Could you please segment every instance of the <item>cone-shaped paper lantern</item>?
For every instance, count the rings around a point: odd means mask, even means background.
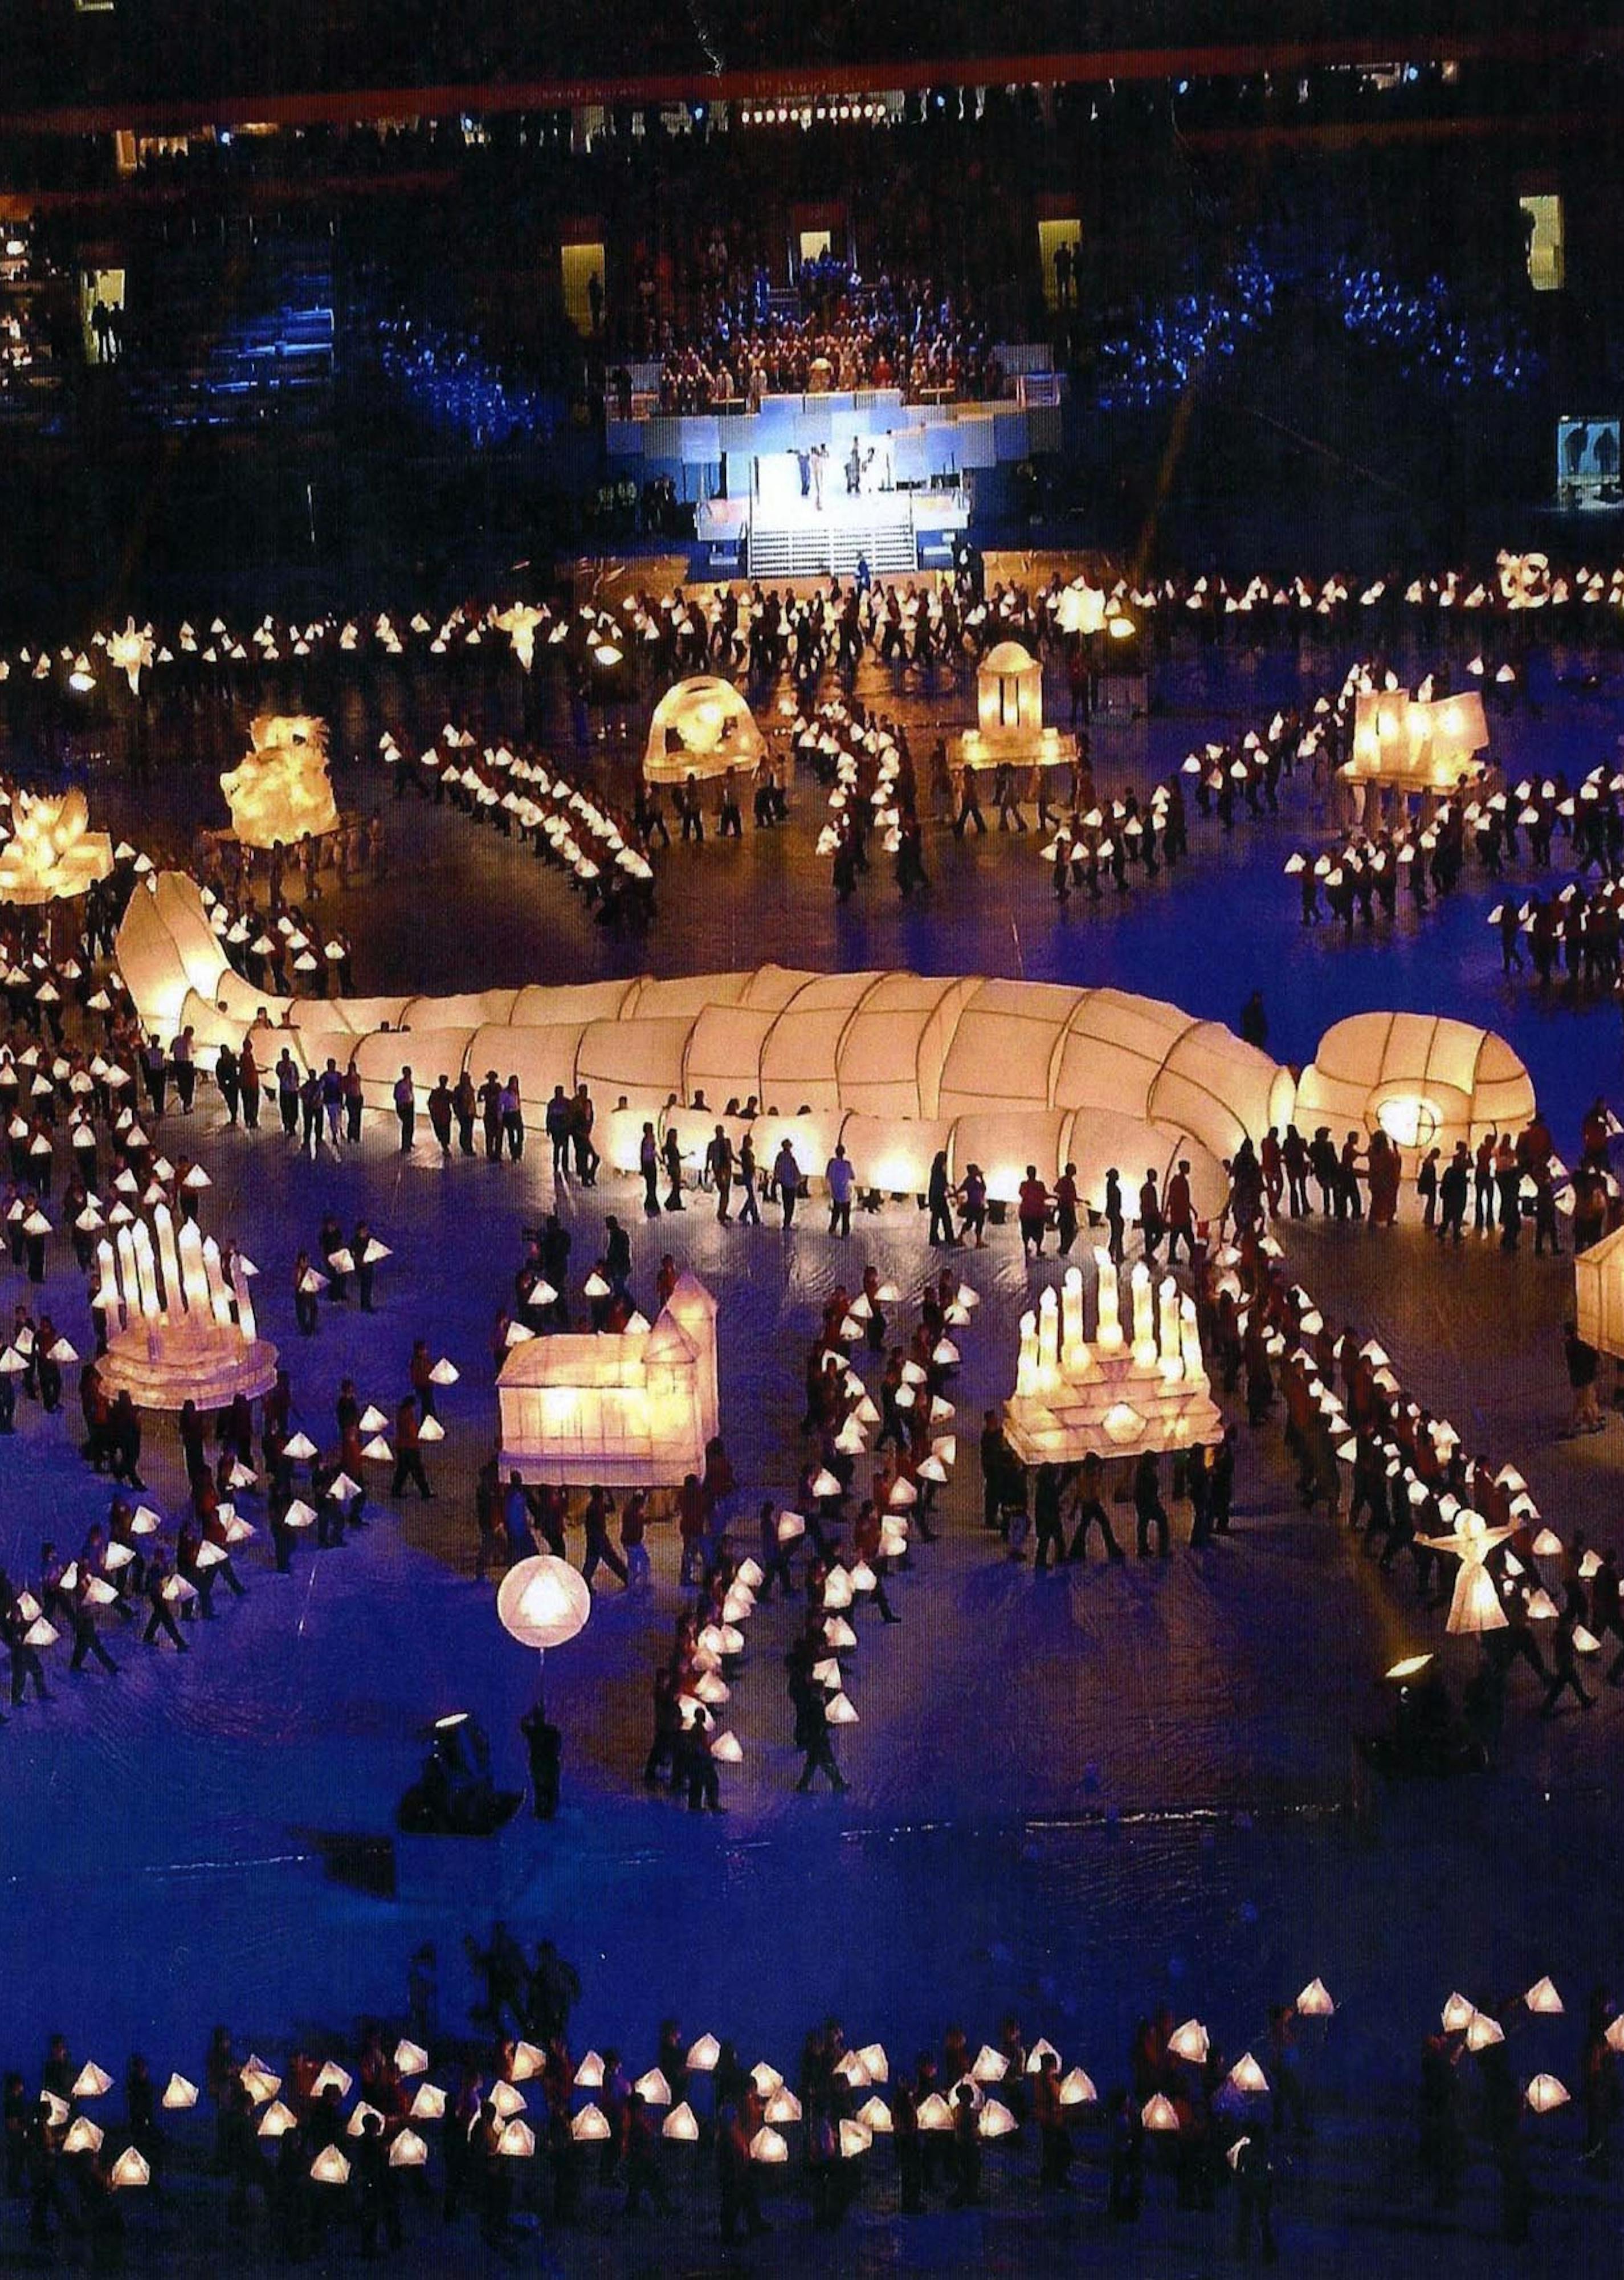
[[[1209,2038],[1205,2029],[1198,2021],[1192,2019],[1183,2023],[1169,2038],[1167,2048],[1177,2056],[1195,2064],[1204,2064],[1209,2053]]]

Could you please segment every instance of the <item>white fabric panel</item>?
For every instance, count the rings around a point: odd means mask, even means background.
[[[600,1021],[589,1024],[582,1035],[577,1059],[578,1082],[586,1082],[596,1102],[607,1108],[615,1105],[623,1093],[632,1104],[641,1100],[656,1108],[681,1089],[683,1058],[691,1023],[685,1018],[637,1019],[627,1021]]]
[[[466,1044],[466,1063],[477,1088],[494,1067],[500,1081],[517,1074],[527,1123],[539,1123],[555,1086],[562,1083],[567,1095],[576,1087],[576,1057],[585,1024],[572,1022],[517,1028],[508,1025],[488,1025],[472,1033]]]
[[[685,1060],[682,1092],[690,1100],[701,1090],[719,1115],[729,1098],[737,1098],[741,1104],[751,1095],[761,1096],[760,1062],[763,1047],[777,1017],[772,1011],[747,1009],[735,1005],[718,1005],[700,1013],[692,1028]]]
[[[973,983],[903,973],[883,976],[868,993],[852,1018],[841,1047],[838,1078],[841,1098],[849,1108],[864,1115],[934,1116],[940,1089],[940,1071],[960,1009],[973,993]]]
[[[413,1031],[404,1036],[394,1033],[376,1033],[354,1044],[354,1057],[363,1082],[363,1092],[367,1108],[393,1113],[393,1087],[404,1065],[412,1067],[419,1110],[423,1113],[429,1095],[442,1072],[454,1089],[475,1031],[467,1027],[449,1027]],[[504,1065],[503,1076],[509,1073],[508,1065]]]
[[[840,1134],[864,1187],[875,1187],[886,1195],[924,1195],[927,1187],[931,1165],[937,1150],[951,1147],[952,1127],[946,1119],[908,1120],[891,1115],[848,1114]]]
[[[421,996],[406,1000],[400,1017],[408,1028],[450,1029],[463,1028],[472,1030],[490,1024],[507,1024],[512,1020],[514,1005],[521,992],[513,989],[496,989],[439,997]]]
[[[619,1009],[618,1018],[641,1020],[683,1017],[691,1021],[709,1006],[728,1006],[741,1000],[751,978],[748,971],[718,975],[703,975],[659,980],[645,977],[638,983],[635,996]]]
[[[820,978],[811,972],[768,963],[747,978],[747,987],[739,1003],[754,1007],[767,1007],[780,1011],[790,1003],[799,990]]]
[[[805,984],[779,1018],[763,1046],[761,1093],[764,1105],[789,1115],[803,1108],[832,1111],[841,1106],[836,1072],[840,1042],[850,1016],[876,978],[872,973],[819,977]]]
[[[620,1015],[641,986],[637,981],[612,981],[573,985],[527,986],[520,990],[510,1019],[517,1026],[555,1026],[613,1019]]]
[[[397,996],[333,999],[296,999],[286,1002],[294,1026],[302,1029],[343,1032],[354,1038],[383,1028],[398,1028],[406,1000]]]
[[[965,1114],[958,1119],[953,1130],[951,1168],[955,1181],[960,1181],[971,1161],[981,1166],[990,1198],[1013,1204],[1028,1163],[1035,1165],[1039,1176],[1051,1185],[1062,1167],[1061,1139],[1072,1119],[1066,1111],[1017,1109]]]
[[[976,1112],[997,1105],[1048,1106],[1060,1037],[1082,1001],[1082,992],[1055,986],[1001,982],[983,982],[962,1011],[943,1068],[939,1113],[951,1116]]]

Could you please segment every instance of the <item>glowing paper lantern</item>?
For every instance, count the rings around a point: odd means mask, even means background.
[[[1331,2015],[1335,2007],[1332,1999],[1322,1980],[1316,1977],[1307,1984],[1297,1998],[1295,2007],[1299,2015],[1322,2017]]]
[[[515,2118],[506,2123],[497,2141],[496,2152],[504,2158],[520,2159],[532,2158],[535,2150],[535,2140],[532,2129],[521,2120]]]
[[[1058,2087],[1059,2102],[1066,2107],[1094,2104],[1097,2102],[1097,2093],[1092,2082],[1081,2068],[1074,2068],[1062,2079]]]
[[[1443,2030],[1446,2033],[1464,2032],[1475,2014],[1475,2007],[1458,1992],[1453,1992],[1446,2003],[1441,2015]]]
[[[433,2084],[422,2083],[413,2097],[409,2111],[412,2120],[438,2121],[444,2117],[448,2102],[445,2091]]]
[[[1505,2041],[1504,2030],[1497,2022],[1483,2012],[1475,2011],[1466,2030],[1466,2047],[1474,2053]]]
[[[69,2154],[93,2153],[100,2149],[104,2138],[103,2130],[87,2117],[81,2116],[73,2121],[63,2143],[63,2152]]]
[[[1008,2071],[1008,2060],[990,2046],[982,2045],[971,2068],[971,2078],[979,2084],[989,2084],[1003,2082]]]
[[[388,2164],[390,2168],[419,2168],[427,2165],[427,2148],[423,2138],[409,2129],[402,2129],[389,2147]]]
[[[1528,1991],[1523,1999],[1526,2008],[1532,2014],[1542,2015],[1562,2015],[1565,2007],[1551,1978],[1547,1976],[1540,1978]]]
[[[329,2060],[324,2064],[314,2078],[312,2087],[312,2099],[321,2099],[329,2087],[336,2087],[341,2099],[348,2096],[352,2085],[352,2076],[335,2061]]]
[[[1525,2093],[1526,2102],[1532,2112],[1541,2114],[1554,2111],[1570,2101],[1570,2093],[1558,2078],[1547,2073],[1540,2073],[1531,2080]]]
[[[160,2102],[164,2109],[173,2111],[188,2110],[196,2106],[198,2095],[197,2087],[177,2072],[173,2072],[162,2094]]]
[[[268,2139],[278,2139],[296,2126],[296,2119],[289,2108],[280,2100],[274,2100],[267,2107],[258,2125],[258,2136]]]
[[[129,2146],[123,2151],[113,2163],[108,2174],[109,2185],[115,2190],[145,2187],[150,2181],[150,2171],[149,2164],[135,2146]]]
[[[1143,2125],[1147,2131],[1156,2133],[1176,2132],[1180,2126],[1177,2112],[1171,2101],[1164,2094],[1158,2092],[1143,2106],[1141,2117]]]
[[[506,2121],[525,2111],[527,2103],[521,2091],[510,2083],[498,2082],[493,2085],[489,2100],[502,2121]]]
[[[781,2127],[797,2123],[803,2118],[800,2100],[785,2086],[781,2086],[766,2104],[764,2111],[766,2122]]]
[[[1209,2053],[1210,2043],[1206,2030],[1198,2021],[1191,2019],[1178,2028],[1169,2038],[1167,2047],[1175,2055],[1193,2064],[1204,2064]]]
[[[763,2165],[778,2166],[786,2164],[789,2158],[789,2149],[786,2140],[776,2130],[765,2126],[756,2133],[750,2144],[750,2159]]]
[[[76,2099],[89,2099],[105,2095],[113,2086],[112,2076],[91,2060],[82,2068],[72,2085],[70,2095]]]
[[[774,2094],[782,2085],[783,2077],[769,2062],[761,2061],[751,2069],[750,2080],[758,2096],[766,2100]]]
[[[404,2077],[410,2077],[426,2073],[428,2063],[427,2053],[423,2048],[403,2037],[396,2045],[393,2058],[393,2063],[397,2073]]]
[[[505,1574],[497,1594],[497,1614],[505,1629],[520,1644],[543,1652],[574,1638],[588,1621],[591,1608],[591,1592],[577,1570],[566,1562],[548,1554],[517,1561]]]
[[[670,2107],[672,2100],[672,2091],[664,2073],[656,2066],[636,2079],[634,2087],[648,2105]]]
[[[932,2092],[919,2103],[916,2117],[919,2130],[935,2132],[951,2131],[954,2126],[952,2111],[946,2099],[939,2093]]]
[[[1262,2069],[1249,2051],[1232,2067],[1228,2079],[1236,2091],[1247,2096],[1267,2095],[1269,2085]]]
[[[697,2143],[699,2133],[697,2122],[691,2107],[685,2100],[673,2107],[663,2121],[661,2134],[667,2140],[682,2143]]]
[[[720,2045],[714,2035],[705,2034],[697,2038],[687,2053],[686,2064],[689,2070],[697,2073],[713,2072],[720,2055]]]

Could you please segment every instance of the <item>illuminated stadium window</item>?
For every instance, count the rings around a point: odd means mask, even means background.
[[[1081,225],[1076,218],[1040,219],[1037,227],[1045,303],[1051,310],[1060,304],[1062,280],[1069,300],[1076,299],[1076,276],[1081,242]],[[1065,257],[1058,270],[1056,266],[1056,253],[1064,248]]]
[[[1528,272],[1534,291],[1544,292],[1561,290],[1565,285],[1565,224],[1562,197],[1557,193],[1522,194],[1519,201],[1528,232]]]

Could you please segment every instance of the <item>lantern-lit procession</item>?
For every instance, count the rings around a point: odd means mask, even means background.
[[[203,0],[18,0],[0,107],[0,1743],[8,1825],[1,2264],[18,2270],[895,2271],[1602,2271],[1617,2252],[1624,2003],[1610,1792],[1624,1726],[1624,397],[1619,32],[1574,5],[1211,18],[1189,0],[1092,26],[1048,0],[992,12],[426,10],[309,0],[224,25]]]

